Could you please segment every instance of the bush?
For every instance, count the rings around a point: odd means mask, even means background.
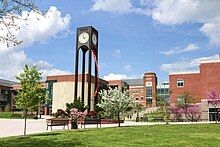
[[[22,114],[18,113],[12,113],[12,118],[22,118]]]
[[[10,112],[0,112],[0,118],[11,118],[12,117],[12,113]]]
[[[11,108],[9,104],[7,104],[4,109],[5,112],[11,112]]]

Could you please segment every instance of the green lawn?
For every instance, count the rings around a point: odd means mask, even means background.
[[[6,146],[11,147],[21,146],[22,147],[29,146],[33,147],[37,146],[42,147],[46,146],[61,147],[66,146],[70,147],[75,146],[135,146],[133,147],[140,146],[199,146],[197,147],[206,146],[211,146],[215,147],[220,146],[220,124],[206,124],[202,125],[164,125],[144,126],[130,127],[112,128],[90,129],[78,130],[58,131],[54,132],[35,135],[32,135],[25,139],[20,137],[0,138],[0,146],[2,147]]]

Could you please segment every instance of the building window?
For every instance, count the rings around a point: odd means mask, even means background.
[[[184,87],[184,80],[180,79],[182,80],[177,80],[177,87]]]
[[[135,99],[138,100],[138,98]]]
[[[141,97],[141,100],[143,100],[143,97]]]
[[[152,87],[146,87],[146,96],[148,97],[152,97]]]

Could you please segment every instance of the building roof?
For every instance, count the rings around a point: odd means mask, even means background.
[[[126,79],[122,81],[125,82],[130,86],[136,86],[143,85],[143,79]]]
[[[185,71],[183,72],[177,72],[169,73],[169,75],[173,75],[186,74],[197,74],[201,72],[199,71]]]
[[[199,62],[200,64],[209,63],[219,63],[220,61],[220,59],[214,59],[210,60],[203,60]]]
[[[0,79],[0,85],[3,86],[12,87],[12,85],[17,84],[19,83],[7,80],[1,79]]]

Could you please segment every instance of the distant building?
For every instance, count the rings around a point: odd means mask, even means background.
[[[170,97],[170,93],[169,82],[164,82],[158,85],[157,86],[157,96],[163,98],[167,101],[169,101]]]
[[[5,110],[6,105],[8,105],[11,110],[14,105],[14,101],[13,97],[14,97],[13,91],[12,88],[13,90],[13,85],[18,83],[7,80],[0,79],[0,112]]]
[[[157,82],[157,77],[155,73],[151,72],[146,72],[148,73],[145,73],[142,79],[134,79],[116,80],[108,81],[108,85],[113,88],[116,87],[120,89],[121,89],[122,85],[122,83],[126,83],[126,85],[128,85],[130,97],[131,96],[133,97],[132,102],[137,103],[135,104],[140,104],[144,107],[156,107],[157,105],[157,99],[158,95],[157,91],[161,92],[160,93],[161,96],[165,96],[165,98],[169,99],[169,92],[166,91],[169,91],[169,83],[167,82],[163,84],[164,85],[158,87]],[[159,90],[158,89],[159,87]]]

